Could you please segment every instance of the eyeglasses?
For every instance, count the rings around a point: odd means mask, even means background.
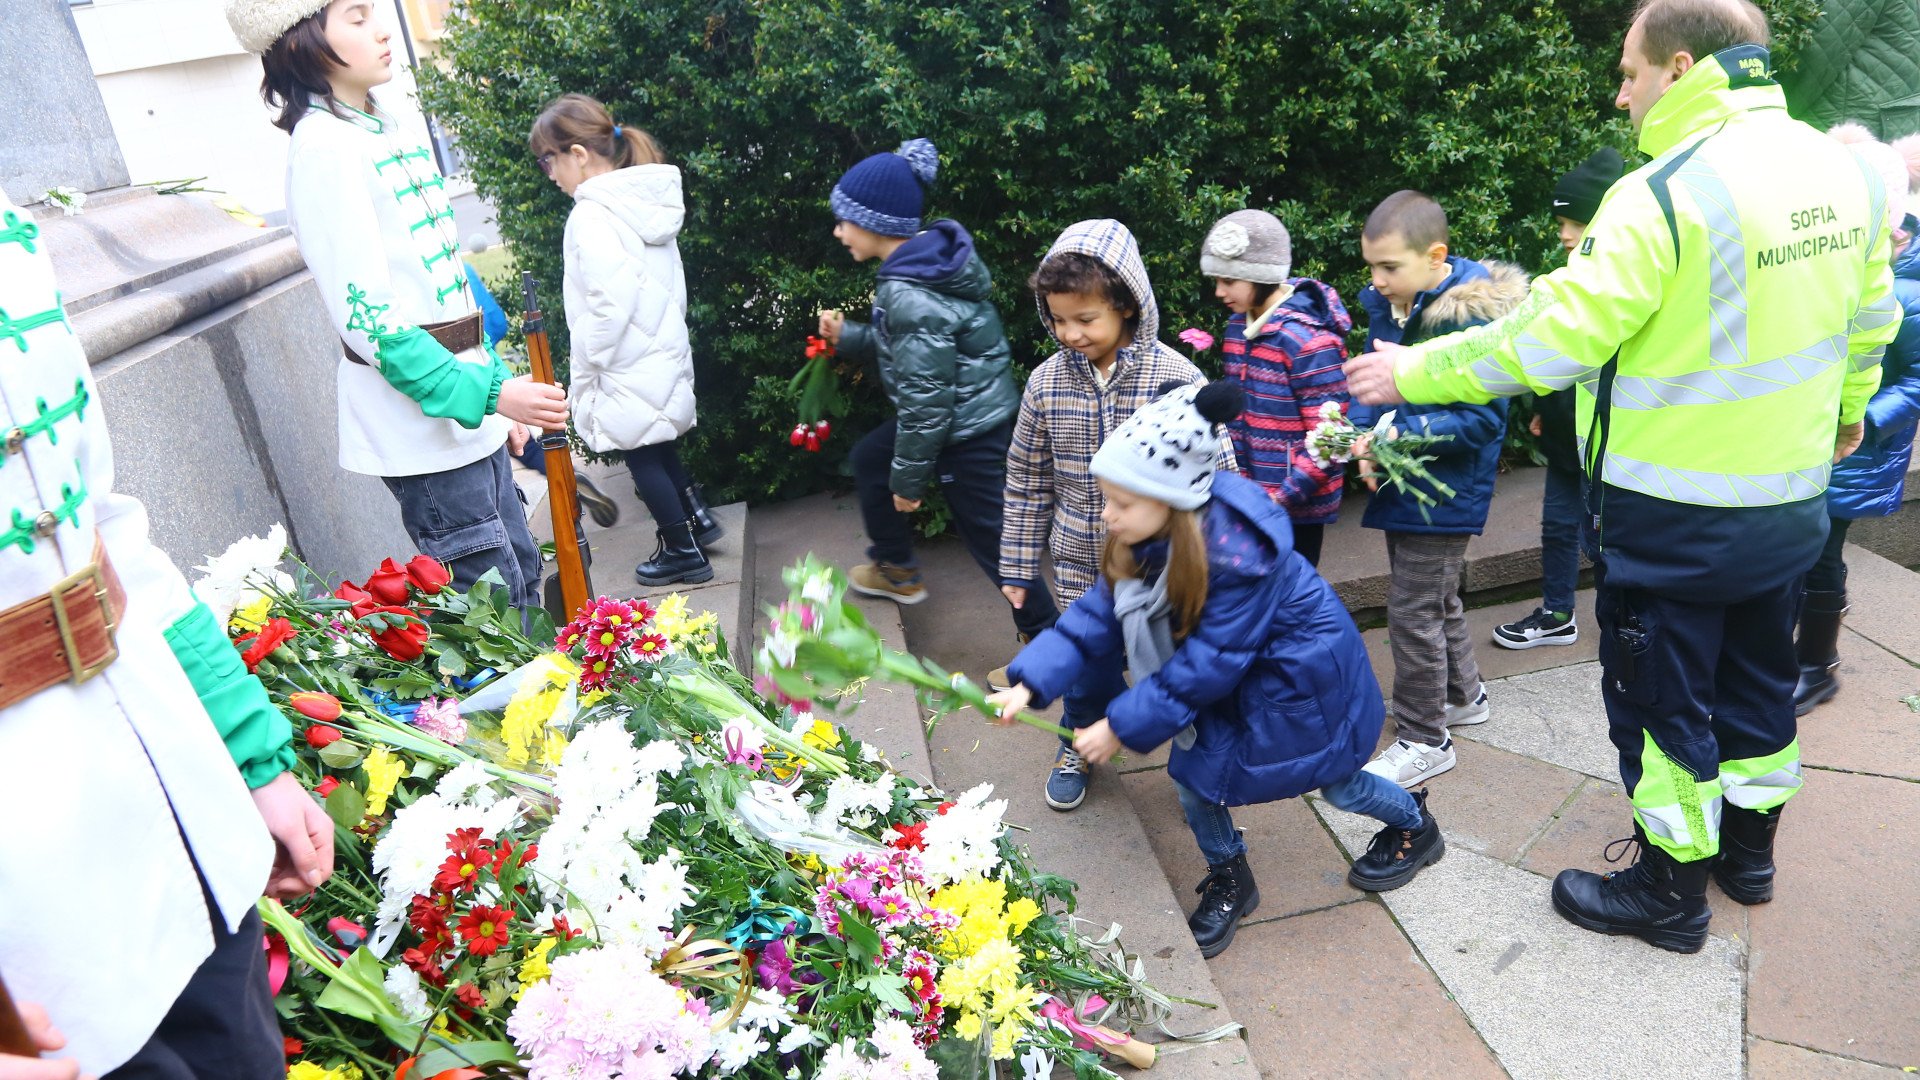
[[[551,178],[553,174],[553,163],[557,154],[553,152],[548,152],[540,155],[536,159],[536,163],[545,176]]]

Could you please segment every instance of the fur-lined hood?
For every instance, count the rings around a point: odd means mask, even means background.
[[[1487,277],[1464,280],[1433,297],[1425,306],[1422,319],[1425,332],[1430,335],[1462,327],[1495,321],[1514,309],[1527,295],[1530,285],[1530,274],[1514,264],[1489,259],[1483,263]]]

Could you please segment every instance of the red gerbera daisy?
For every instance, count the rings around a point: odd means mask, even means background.
[[[458,922],[457,929],[472,954],[477,957],[489,956],[508,943],[509,935],[508,927],[513,917],[508,909],[495,906],[475,906]]]
[[[450,892],[461,892],[471,888],[478,883],[479,870],[488,864],[484,858],[477,863],[472,856],[452,854],[442,863],[433,881],[434,888]]]
[[[649,633],[642,636],[635,641],[633,649],[644,661],[657,661],[665,655],[669,643],[663,635],[656,633]]]

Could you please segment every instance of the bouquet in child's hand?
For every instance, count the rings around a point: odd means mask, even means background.
[[[829,413],[838,415],[843,407],[838,376],[834,368],[835,346],[823,337],[809,336],[807,340],[806,361],[790,382],[789,393],[796,396],[799,421],[788,437],[792,446],[816,453],[830,434],[831,426],[826,418]]]
[[[1436,457],[1422,452],[1453,438],[1449,435],[1421,435],[1402,432],[1393,426],[1397,411],[1389,410],[1370,428],[1362,430],[1352,423],[1338,402],[1327,402],[1320,407],[1321,420],[1305,436],[1305,448],[1321,467],[1362,459],[1370,460],[1384,477],[1382,483],[1395,486],[1414,497],[1424,518],[1440,498],[1454,498],[1455,490],[1434,477],[1425,465]]]

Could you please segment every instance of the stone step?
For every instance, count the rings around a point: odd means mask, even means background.
[[[1100,929],[1118,922],[1126,947],[1145,961],[1150,982],[1166,993],[1219,1004],[1214,1010],[1181,1004],[1168,1026],[1177,1033],[1198,1032],[1236,1019],[1185,926],[1182,906],[1154,858],[1148,831],[1116,774],[1102,769],[1085,804],[1070,815],[1055,814],[1045,806],[1041,787],[1055,744],[1049,736],[1027,727],[995,728],[971,713],[950,714],[928,735],[914,695],[903,688],[875,683],[868,686],[841,721],[857,736],[880,747],[899,770],[957,793],[984,782],[1009,801],[1008,820],[1040,866],[1078,882],[1079,914]],[[885,600],[859,600],[861,608],[889,646],[913,652],[983,681],[989,669],[1010,659],[1017,645],[1004,603],[957,543],[949,538],[923,545],[920,554],[932,595],[928,603],[905,609]],[[774,604],[787,595],[779,572],[809,552],[846,568],[864,561],[865,541],[856,505],[850,497],[815,496],[753,510],[758,606]],[[1167,1044],[1151,1076],[1251,1078],[1258,1076],[1245,1040],[1232,1037],[1210,1044]],[[1123,1076],[1133,1071],[1110,1061]]]
[[[734,661],[744,667],[750,655],[750,628],[755,619],[752,586],[756,552],[745,502],[716,507],[712,511],[726,533],[707,554],[715,572],[712,580],[696,585],[642,586],[634,579],[634,568],[654,554],[657,543],[655,523],[635,493],[631,478],[624,465],[576,462],[576,473],[591,479],[620,509],[616,523],[604,527],[583,515],[583,526],[594,558],[589,579],[595,593],[626,598],[658,598],[676,592],[686,594],[691,611],[713,610]],[[530,529],[541,544],[553,540],[553,529],[543,475],[516,465],[515,477],[527,497]]]

